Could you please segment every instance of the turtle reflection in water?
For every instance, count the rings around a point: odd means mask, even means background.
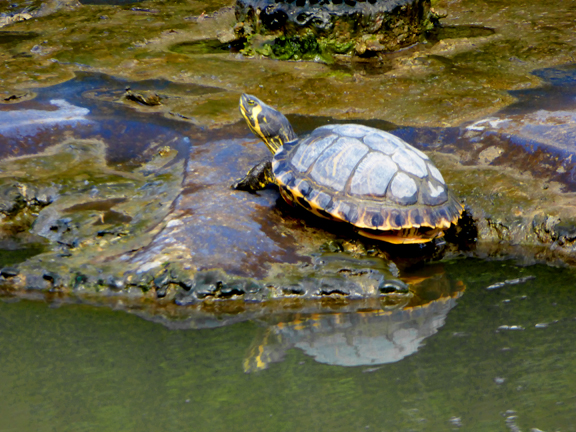
[[[253,191],[262,189],[269,183],[277,184],[284,199],[290,204],[297,204],[320,217],[349,223],[356,227],[361,235],[392,243],[425,243],[443,235],[444,230],[461,217],[463,207],[448,189],[440,172],[426,155],[392,134],[373,128],[354,124],[328,125],[317,128],[306,138],[299,140],[285,116],[253,96],[243,94],[240,99],[240,111],[254,134],[263,140],[273,155],[273,159],[258,164],[233,186],[238,189]]]
[[[312,314],[294,314],[267,325],[266,329],[252,344],[244,361],[244,371],[250,373],[265,369],[272,363],[281,362],[289,349],[299,348],[320,363],[343,366],[373,366],[396,362],[417,351],[425,339],[433,335],[442,327],[449,312],[455,305],[462,291],[457,291],[421,306],[402,308],[391,310],[374,310],[352,313]]]

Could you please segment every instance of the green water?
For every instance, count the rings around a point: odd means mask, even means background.
[[[208,330],[172,330],[123,312],[78,305],[67,305],[56,308],[37,302],[0,302],[0,431],[446,431],[530,431],[533,427],[545,431],[576,431],[576,276],[575,271],[542,266],[518,267],[509,262],[485,262],[474,260],[461,260],[444,263],[445,277],[463,282],[467,288],[447,316],[445,324],[417,352],[397,362],[376,366],[343,367],[320,363],[297,348],[286,349],[284,360],[269,363],[267,369],[245,374],[244,361],[250,357],[250,347],[259,344],[266,329],[263,323],[247,322]],[[485,288],[503,280],[532,276],[536,278],[492,290]],[[502,326],[521,326],[523,330],[498,329]]]

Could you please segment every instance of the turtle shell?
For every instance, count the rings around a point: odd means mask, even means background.
[[[345,125],[329,125],[318,128],[304,139],[286,144],[275,154],[272,164],[274,176],[285,199],[298,204],[322,217],[348,222],[369,232],[402,230],[401,236],[409,236],[408,231],[425,227],[435,230],[434,236],[458,220],[463,210],[462,206],[448,189],[442,175],[426,155],[392,134],[370,127],[349,124]]]

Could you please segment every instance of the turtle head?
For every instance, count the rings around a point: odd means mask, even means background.
[[[270,151],[274,154],[286,143],[292,141],[297,138],[288,120],[283,114],[269,106],[254,96],[243,94],[240,99],[239,108],[242,115],[253,133],[264,141]]]

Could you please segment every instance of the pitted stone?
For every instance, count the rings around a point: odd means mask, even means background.
[[[300,0],[237,0],[236,9],[237,18],[250,16],[250,11],[258,11],[264,25],[270,29],[276,29],[282,27],[288,22],[293,22],[301,26],[311,25],[320,30],[330,28],[334,17],[345,16],[353,12],[366,17],[374,17],[379,14],[392,13],[395,9],[413,6],[415,8],[427,6],[422,0]],[[375,30],[380,29],[376,26]]]
[[[380,153],[371,152],[359,163],[352,177],[350,184],[350,193],[354,195],[364,195],[372,197],[384,197],[390,181],[399,169],[390,157]]]
[[[430,9],[430,0],[236,0],[235,12],[237,23],[235,33],[238,38],[247,38],[254,34],[274,37],[273,41],[267,43],[268,49],[263,50],[260,45],[247,42],[248,48],[263,54],[285,60],[291,59],[298,60],[306,56],[311,59],[322,52],[330,52],[362,55],[368,52],[392,51],[416,43],[429,26],[438,19]],[[338,41],[337,47],[332,43]]]
[[[392,156],[392,160],[397,163],[402,170],[414,175],[420,178],[426,177],[428,173],[426,167],[426,163],[414,152],[406,148],[407,149],[398,149]]]

